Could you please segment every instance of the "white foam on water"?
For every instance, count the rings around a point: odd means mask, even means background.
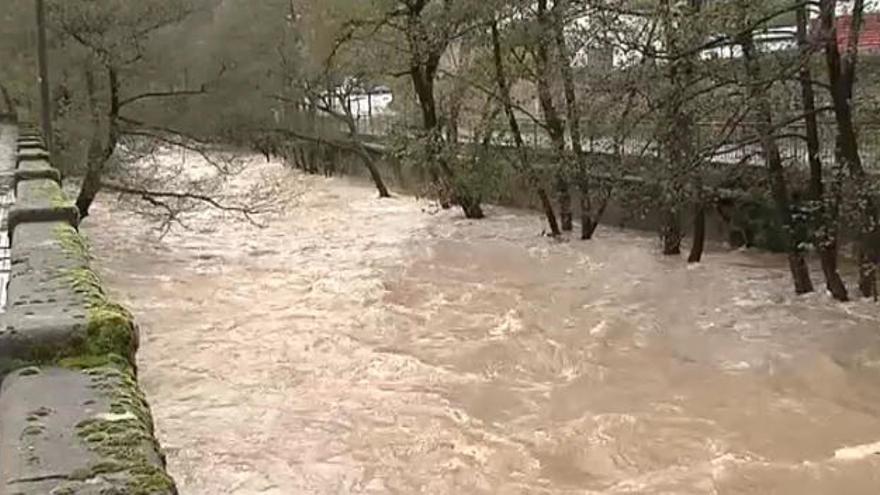
[[[862,460],[875,455],[880,455],[880,441],[872,443],[842,448],[835,451],[834,458],[835,460],[846,461],[855,461]]]

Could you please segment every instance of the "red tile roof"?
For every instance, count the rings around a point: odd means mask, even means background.
[[[880,50],[880,14],[865,14],[859,38],[859,49],[873,51]],[[851,16],[847,15],[837,17],[836,21],[838,45],[842,51],[849,42],[851,32],[850,28],[852,23]]]

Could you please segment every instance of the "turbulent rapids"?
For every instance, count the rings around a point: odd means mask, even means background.
[[[187,218],[188,230],[174,229],[160,240],[152,223],[109,196],[102,197],[86,227],[108,284],[134,309],[142,329],[141,374],[174,477],[186,495],[391,493],[460,494],[877,494],[880,478],[880,360],[880,308],[870,303],[835,304],[826,296],[791,297],[783,258],[755,252],[713,249],[700,267],[660,257],[655,236],[603,227],[593,242],[557,242],[540,236],[541,218],[529,212],[490,207],[486,221],[468,221],[453,211],[434,212],[425,204],[403,195],[380,201],[370,186],[351,181],[303,176],[274,164],[256,165],[250,177],[270,178],[291,192],[282,209],[261,219],[262,227],[209,210]]]

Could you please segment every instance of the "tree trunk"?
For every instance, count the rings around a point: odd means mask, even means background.
[[[361,158],[370,175],[373,182],[378,191],[380,198],[390,198],[391,196],[377,167],[370,153],[363,144],[358,135],[357,126],[349,105],[343,105],[344,111],[344,115],[339,116],[344,120],[349,132],[349,136],[354,143],[358,154]],[[332,107],[328,105],[327,111],[332,112]]]
[[[108,127],[106,139],[103,134],[100,115],[100,106],[98,102],[97,90],[91,68],[86,69],[86,80],[94,130],[88,153],[88,159],[87,170],[77,198],[75,203],[80,214],[80,219],[86,218],[89,214],[89,210],[101,188],[102,175],[106,164],[112,156],[117,145],[119,137],[118,120],[120,108],[119,87],[118,75],[114,68],[110,67],[107,69],[110,95],[110,107],[108,115]]]
[[[579,204],[581,215],[581,240],[591,240],[596,229],[590,211],[589,200],[584,194],[583,188],[581,186],[580,191],[581,195]]]
[[[559,208],[561,228],[565,231],[573,230],[572,201],[566,170],[568,161],[565,155],[565,132],[563,122],[560,118],[553,99],[551,84],[551,76],[554,72],[549,53],[549,45],[553,38],[553,23],[548,15],[547,8],[547,0],[538,0],[537,7],[537,17],[540,28],[538,39],[536,40],[535,53],[538,98],[541,106],[547,131],[557,155],[558,164],[555,176],[555,186]]]
[[[391,195],[385,184],[383,179],[368,151],[364,150],[361,153],[362,160],[367,168],[374,184],[377,189],[380,198],[390,198]]]
[[[459,200],[460,205],[467,219],[481,219],[485,217],[484,211],[481,206],[481,201],[469,198],[460,197]]]
[[[771,193],[777,208],[779,216],[785,229],[784,235],[786,239],[789,266],[797,295],[814,291],[807,265],[799,241],[795,236],[796,229],[794,223],[785,172],[780,151],[773,131],[772,108],[763,87],[760,64],[756,56],[751,32],[742,36],[740,42],[743,52],[749,84],[749,96],[756,108],[756,129],[765,157],[771,188]]]
[[[437,130],[439,122],[437,116],[436,103],[434,93],[434,83],[433,74],[430,74],[422,65],[414,65],[411,69],[411,77],[413,84],[414,91],[419,101],[420,109],[422,116],[424,130],[429,133]]]
[[[563,170],[558,170],[556,174],[556,187],[557,199],[559,206],[560,223],[563,231],[573,231],[572,199],[568,180]],[[559,166],[565,166],[561,164]]]
[[[842,58],[837,43],[837,33],[835,21],[836,0],[820,0],[820,21],[824,40],[830,87],[837,129],[835,154],[838,162],[846,167],[857,188],[860,229],[859,244],[859,290],[864,297],[876,297],[876,275],[877,267],[880,262],[880,247],[873,239],[880,237],[880,213],[878,209],[877,200],[868,186],[869,180],[863,167],[859,151],[858,139],[854,125],[852,103],[859,38],[864,9],[864,0],[855,0],[853,8],[852,21],[846,53]]]
[[[693,241],[688,259],[688,263],[698,263],[701,261],[704,250],[706,233],[706,216],[705,205],[701,202],[696,205],[696,210],[694,218]]]
[[[455,173],[443,156],[443,138],[438,115],[435,94],[435,78],[441,60],[449,41],[445,38],[439,39],[432,37],[423,24],[421,16],[429,3],[421,0],[416,2],[406,2],[406,34],[410,52],[409,73],[419,103],[426,139],[427,160],[432,167],[436,163],[443,175],[431,169],[431,174],[434,184],[440,189],[439,193],[441,205],[445,208],[451,206],[446,198],[456,195],[450,184],[455,184]],[[444,3],[444,9],[449,10],[449,5]],[[463,211],[467,217],[469,211]]]
[[[682,167],[688,167],[693,155],[693,119],[685,107],[688,103],[687,93],[693,82],[694,55],[679,53],[691,49],[690,42],[696,27],[690,23],[685,24],[675,22],[674,7],[670,5],[670,0],[664,0],[661,5],[663,10],[664,24],[664,36],[669,52],[678,55],[678,60],[669,64],[668,78],[673,91],[668,100],[665,120],[662,125],[668,127],[661,130],[662,144],[667,177],[664,177],[661,206],[663,211],[661,233],[664,255],[680,255],[683,237],[681,210],[685,195],[685,184],[682,172]],[[690,4],[698,10],[699,3],[692,0]]]
[[[562,80],[566,106],[566,114],[571,144],[575,162],[575,180],[581,197],[579,206],[582,226],[581,239],[586,240],[591,239],[599,223],[601,215],[594,217],[590,198],[591,192],[587,175],[586,162],[582,146],[581,117],[578,105],[570,54],[565,39],[563,18],[565,10],[568,5],[567,0],[557,0],[552,10],[553,36]]]
[[[841,301],[849,301],[848,291],[837,269],[838,248],[839,194],[831,194],[826,200],[823,179],[823,167],[820,155],[820,143],[816,113],[815,98],[810,63],[814,50],[807,33],[808,16],[806,6],[801,6],[796,10],[797,22],[797,37],[802,63],[799,73],[803,111],[804,109],[807,147],[810,172],[809,193],[814,205],[814,227],[817,223],[819,228],[814,228],[814,242],[817,248],[827,288],[835,299]]]
[[[681,244],[683,237],[680,215],[676,208],[669,208],[664,212],[663,225],[661,234],[663,245],[663,254],[668,256],[679,255],[681,252]]]
[[[94,166],[90,163],[86,172],[75,203],[80,215],[80,221],[89,216],[90,212],[90,208],[101,188],[102,167]]]
[[[551,231],[553,237],[561,235],[561,231],[557,222],[553,206],[546,191],[542,185],[541,180],[529,163],[527,153],[514,111],[508,83],[504,68],[500,37],[496,20],[491,25],[493,56],[496,83],[498,86],[502,103],[515,143],[518,152],[520,172],[529,180],[531,186],[535,188],[540,200]]]
[[[599,225],[600,220],[603,216],[609,201],[611,193],[610,188],[601,197],[599,208],[593,213],[589,197],[585,199],[582,195],[581,202],[581,209],[582,213],[586,211],[588,214],[582,216],[582,225],[581,240],[588,240],[592,239]]]

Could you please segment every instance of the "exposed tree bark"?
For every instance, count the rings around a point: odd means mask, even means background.
[[[868,177],[861,160],[857,135],[854,123],[852,104],[858,49],[858,44],[864,10],[864,0],[855,0],[854,4],[848,45],[845,54],[841,56],[837,43],[837,33],[835,21],[836,0],[820,0],[820,20],[828,69],[831,96],[834,110],[837,132],[835,154],[837,161],[847,169],[857,188],[857,205],[860,225],[859,246],[859,290],[864,297],[877,297],[876,271],[880,260],[880,248],[877,244],[880,237],[880,213],[876,199],[868,184]]]
[[[749,88],[748,90],[749,98],[755,107],[755,129],[759,137],[769,175],[772,196],[785,231],[783,234],[786,239],[789,267],[797,295],[814,291],[809,271],[800,243],[794,234],[796,230],[791,207],[791,203],[782,158],[774,132],[772,110],[761,75],[760,62],[757,58],[752,32],[748,32],[740,37],[739,42],[742,48]]]
[[[552,204],[546,191],[541,183],[541,180],[529,162],[527,152],[516,117],[510,93],[510,89],[504,66],[500,37],[497,21],[493,20],[490,26],[491,32],[493,56],[496,83],[499,89],[501,102],[514,138],[519,160],[519,169],[528,179],[531,186],[535,188],[540,200],[551,231],[551,236],[559,236],[561,233]]]
[[[557,111],[552,92],[552,76],[554,69],[551,59],[549,46],[553,39],[553,23],[547,9],[547,0],[537,0],[537,18],[540,29],[535,45],[535,54],[538,98],[544,115],[545,126],[553,146],[557,153],[559,163],[555,175],[555,185],[560,211],[560,221],[562,230],[569,231],[573,230],[572,201],[566,170],[567,166],[564,124]]]
[[[101,124],[99,100],[97,96],[98,90],[95,83],[91,68],[87,69],[86,75],[93,122],[95,129],[89,149],[87,169],[75,204],[79,211],[81,220],[89,216],[89,210],[101,188],[101,179],[107,163],[112,156],[118,143],[119,137],[120,88],[117,70],[111,66],[106,67],[108,80],[108,88],[110,95],[106,135]]]
[[[838,238],[839,206],[840,202],[839,187],[833,187],[833,193],[826,198],[823,180],[823,166],[820,155],[820,141],[816,113],[815,96],[812,84],[812,74],[810,62],[814,53],[814,47],[808,38],[807,28],[808,18],[806,6],[802,5],[796,10],[798,44],[801,55],[801,64],[799,75],[802,102],[805,118],[805,125],[810,175],[809,189],[810,199],[814,203],[815,231],[813,235],[826,283],[826,287],[835,299],[841,301],[849,301],[848,291],[838,271]]]

